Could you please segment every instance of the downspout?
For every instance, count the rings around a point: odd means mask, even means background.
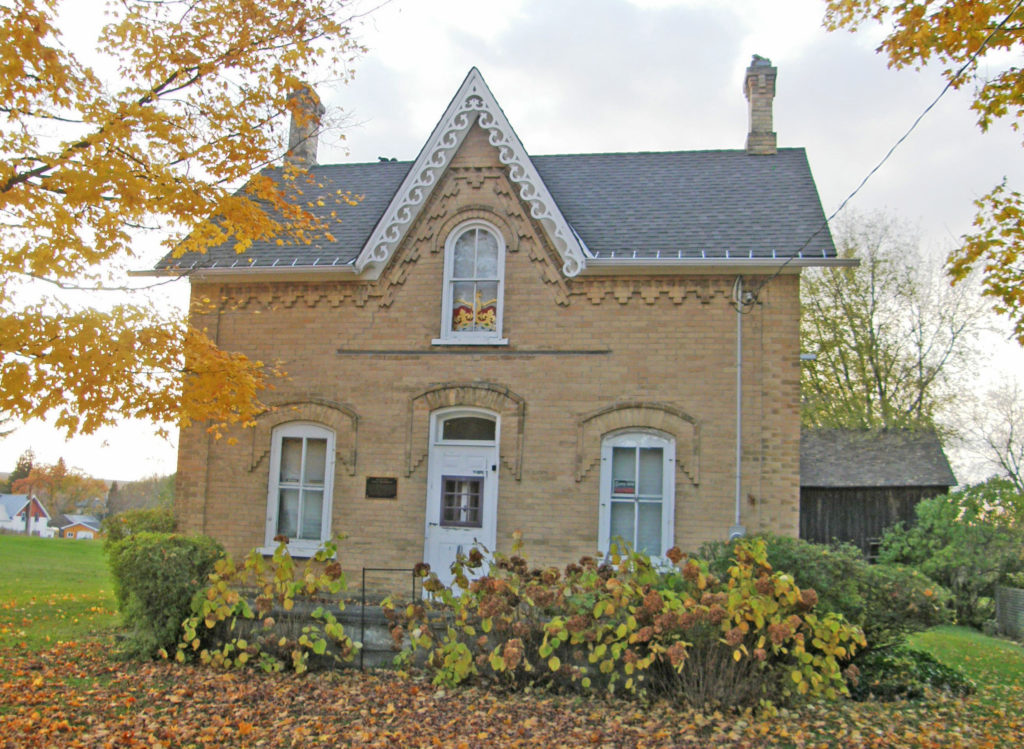
[[[753,304],[756,299],[753,291],[744,291],[742,276],[737,276],[733,288],[733,303],[736,309],[736,340],[737,344],[736,355],[736,433],[735,456],[735,504],[734,523],[729,529],[728,539],[732,541],[746,536],[746,529],[741,522],[742,494],[742,434],[743,420],[742,415],[743,371],[743,328],[742,324],[745,307]]]

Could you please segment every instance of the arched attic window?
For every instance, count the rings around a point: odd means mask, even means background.
[[[508,342],[502,336],[505,244],[500,232],[489,223],[477,219],[459,225],[448,236],[445,247],[443,300],[442,305],[441,336],[433,343],[456,344],[503,344]]]

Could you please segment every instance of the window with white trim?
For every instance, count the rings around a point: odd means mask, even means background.
[[[272,435],[265,550],[272,551],[280,537],[287,537],[290,553],[301,556],[314,554],[331,536],[331,512],[335,437],[332,431],[320,425],[306,422],[295,422],[278,426],[273,430]]]
[[[674,544],[674,487],[675,441],[670,436],[651,431],[618,432],[605,438],[602,444],[601,487],[599,522],[599,549],[607,554],[612,542],[621,539],[637,551],[653,557],[661,557]]]
[[[441,335],[434,343],[480,344],[502,344],[508,341],[501,337],[502,327],[505,245],[500,232],[486,222],[474,220],[460,225],[453,230],[446,241],[445,250]]]

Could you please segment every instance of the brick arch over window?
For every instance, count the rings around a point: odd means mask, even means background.
[[[411,475],[426,459],[429,449],[430,414],[438,409],[458,406],[483,408],[499,414],[501,418],[499,453],[501,461],[517,480],[521,480],[526,405],[523,397],[501,385],[485,382],[447,383],[434,386],[415,395],[410,399],[406,445],[406,476]]]
[[[335,436],[335,458],[339,465],[343,465],[349,475],[355,475],[357,454],[359,417],[355,410],[342,403],[326,399],[313,398],[308,400],[284,402],[272,405],[272,409],[259,417],[252,432],[252,447],[249,471],[253,472],[265,461],[271,450],[271,436],[275,427],[293,421],[315,422],[331,429]]]
[[[459,209],[446,216],[434,233],[431,252],[435,254],[444,252],[447,239],[451,232],[461,224],[476,220],[491,224],[500,233],[505,244],[506,252],[517,252],[519,248],[520,234],[513,229],[505,218],[487,206],[470,205]]]
[[[669,404],[655,402],[633,401],[613,404],[582,416],[577,424],[576,481],[580,482],[600,462],[602,438],[609,433],[631,429],[648,429],[663,432],[675,438],[677,470],[688,478],[693,485],[699,485],[700,435],[700,426],[697,420],[682,410]]]

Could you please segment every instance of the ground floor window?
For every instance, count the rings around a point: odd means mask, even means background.
[[[282,425],[273,430],[272,437],[266,535],[266,547],[276,546],[275,538],[287,537],[291,553],[314,553],[331,535],[330,525],[334,446],[334,433],[321,425],[303,422]]]
[[[601,490],[599,528],[599,548],[606,553],[612,542],[620,538],[639,552],[652,556],[661,556],[673,545],[674,529],[674,439],[661,433],[643,431],[617,432],[606,437],[602,444]]]

